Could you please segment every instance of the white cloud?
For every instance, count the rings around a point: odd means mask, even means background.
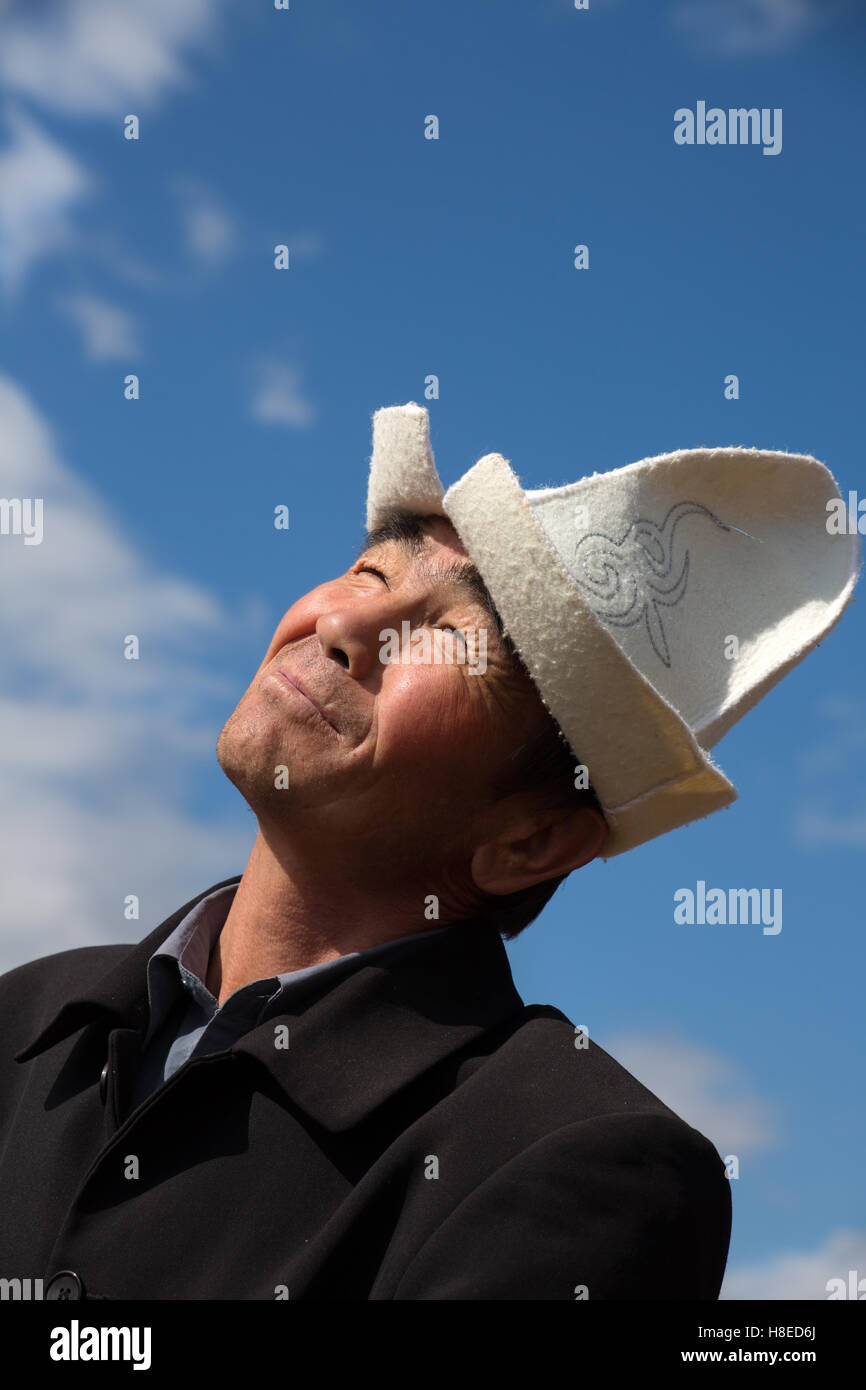
[[[16,291],[31,264],[44,256],[67,251],[75,238],[68,216],[69,211],[94,189],[94,180],[78,161],[40,129],[34,121],[21,111],[8,107],[6,117],[11,135],[10,143],[0,151],[0,275],[7,293]]]
[[[127,360],[140,355],[141,350],[136,322],[131,314],[92,294],[78,293],[60,297],[57,302],[60,308],[80,331],[87,356],[93,360]]]
[[[838,848],[866,848],[866,811],[860,811],[849,814],[835,814],[812,807],[800,809],[794,821],[794,837],[797,844],[803,848],[815,849],[827,846]]]
[[[196,82],[189,59],[203,50],[214,50],[221,41],[222,16],[227,0],[46,0],[36,12],[14,7],[4,13],[0,0],[0,84],[17,97],[72,118],[108,117],[121,141],[124,116],[152,111],[176,90],[189,89]],[[69,214],[96,186],[97,181],[65,147],[44,131],[33,117],[11,106],[5,112],[9,129],[6,149],[0,150],[0,282],[9,294],[18,289],[32,265],[52,253],[74,253],[112,271],[124,281],[147,288],[168,283],[164,272],[144,263],[105,226],[90,227],[86,235],[79,233]],[[235,216],[210,189],[188,178],[177,180],[187,248],[195,259],[209,269],[223,265],[235,251],[239,240]],[[308,423],[310,414],[295,390],[266,392],[265,416],[279,423]],[[322,249],[321,237],[310,231],[298,233],[289,245],[296,259],[316,256]],[[143,122],[142,139],[147,140],[147,121]]]
[[[797,808],[792,820],[794,842],[803,848],[817,849],[827,846],[849,848],[866,847],[866,809],[830,810],[830,803],[841,796],[863,802],[858,794],[863,781],[866,740],[866,705],[861,698],[838,693],[824,698],[819,705],[812,731],[818,734],[819,740],[801,749],[798,759],[798,770],[807,785],[797,798]]]
[[[0,78],[6,89],[50,108],[74,115],[106,115],[120,123],[125,115],[151,108],[167,90],[190,87],[194,81],[185,60],[190,51],[213,42],[221,0],[70,0],[53,0],[34,9],[13,9],[0,18]]]
[[[246,808],[238,801],[235,820],[207,821],[187,809],[198,782],[214,768],[216,734],[241,693],[218,665],[243,620],[225,610],[204,588],[155,568],[124,533],[122,523],[64,463],[49,428],[28,396],[10,378],[0,375],[0,469],[5,497],[43,498],[43,543],[25,547],[22,536],[0,535],[0,590],[6,596],[0,612],[0,824],[0,873],[4,905],[0,951],[0,969],[59,949],[107,940],[139,940],[177,906],[213,882],[241,871],[251,838]],[[121,904],[130,892],[141,895],[141,920],[125,921]],[[140,661],[125,661],[122,644],[129,633],[140,637]]]
[[[117,279],[137,287],[148,289],[165,285],[166,278],[164,273],[129,252],[118,237],[109,232],[99,231],[88,236],[86,244],[79,249],[89,256],[102,271],[109,270]]]
[[[48,0],[37,7],[0,9],[0,84],[7,93],[70,117],[105,116],[115,123],[119,141],[124,116],[153,110],[165,94],[194,85],[187,59],[193,52],[215,44],[221,0]],[[0,155],[0,277],[8,294],[18,289],[31,265],[52,252],[89,250],[85,239],[77,236],[68,213],[93,187],[94,179],[66,149],[22,112],[11,108],[6,114],[12,138]],[[198,232],[213,247],[221,233],[212,223]],[[136,269],[135,262],[127,257],[126,266]]]
[[[235,248],[236,236],[234,221],[231,215],[214,194],[197,181],[185,178],[176,180],[176,189],[182,200],[182,213],[188,249],[193,258],[211,267],[222,265],[230,256]]]
[[[778,1254],[752,1264],[729,1267],[725,1276],[720,1297],[725,1300],[827,1300],[829,1296],[826,1285],[832,1279],[842,1279],[848,1286],[850,1270],[855,1270],[861,1279],[866,1277],[866,1231],[838,1230],[830,1235],[821,1247],[812,1251]]]
[[[722,1155],[735,1154],[741,1158],[746,1153],[773,1146],[777,1139],[777,1122],[770,1105],[755,1094],[729,1058],[674,1036],[627,1033],[603,1040],[602,1046],[672,1110],[711,1141]]]
[[[820,26],[829,22],[846,11],[847,4],[833,4],[833,0],[723,0],[681,0],[671,11],[671,22],[682,35],[725,56],[736,56],[787,51],[809,36]]]
[[[265,360],[258,365],[251,407],[252,418],[261,423],[283,425],[295,428],[304,428],[312,424],[315,417],[314,408],[303,392],[298,368],[289,364]]]
[[[797,759],[798,770],[813,783],[824,775],[852,772],[852,762],[861,750],[866,749],[866,701],[842,693],[827,696],[820,701],[810,728],[811,732],[819,735],[820,741],[802,747]],[[854,772],[851,780],[859,782],[859,774]]]
[[[323,249],[323,241],[319,233],[299,232],[287,238],[286,243],[293,263],[299,257],[313,257],[321,253]]]

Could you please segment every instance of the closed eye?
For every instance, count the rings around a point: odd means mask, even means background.
[[[355,567],[354,573],[370,572],[380,578],[386,586],[390,589],[387,578],[382,571],[375,567],[366,564]],[[465,643],[465,635],[462,631],[449,624],[440,624],[436,630],[450,631],[461,637]]]
[[[369,572],[374,574],[377,576],[389,587],[386,576],[377,568],[367,565],[361,565],[355,571],[355,573]]]

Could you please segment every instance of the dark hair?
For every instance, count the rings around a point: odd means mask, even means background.
[[[545,809],[591,807],[603,814],[597,795],[591,784],[584,789],[575,787],[575,769],[579,761],[553,717],[548,714],[547,725],[539,734],[519,745],[494,780],[494,795],[500,798],[522,790],[534,792]],[[537,917],[569,873],[566,873],[508,895],[490,896],[478,915],[497,926],[504,940],[514,939]],[[505,645],[509,647],[516,666],[525,672],[525,668],[516,650],[506,636]]]

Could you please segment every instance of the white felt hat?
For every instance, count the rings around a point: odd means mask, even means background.
[[[605,859],[732,803],[737,791],[706,753],[839,619],[852,594],[860,563],[859,537],[828,530],[828,502],[841,496],[829,469],[809,456],[739,447],[690,449],[662,455],[558,487],[525,491],[504,457],[487,453],[445,492],[434,464],[427,410],[412,402],[375,411],[367,509],[368,530],[378,525],[390,510],[448,517],[483,579],[510,636],[546,705],[589,775],[610,827]]]

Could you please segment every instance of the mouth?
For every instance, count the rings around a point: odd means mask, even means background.
[[[283,682],[288,685],[304,699],[323,722],[337,733],[340,733],[336,726],[301,685],[296,678],[283,669],[278,669],[274,674]]]

